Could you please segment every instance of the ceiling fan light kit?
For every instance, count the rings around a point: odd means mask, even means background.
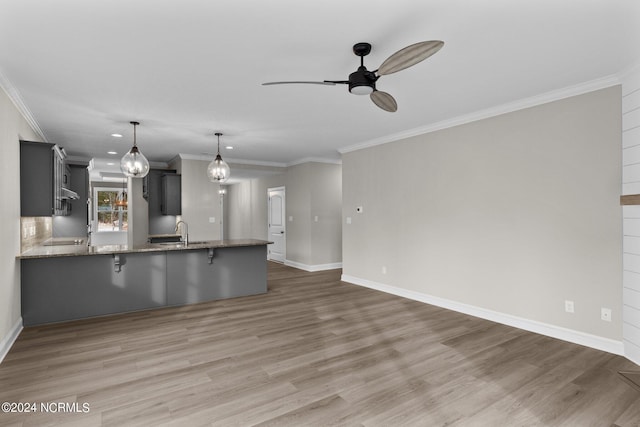
[[[228,164],[223,160],[220,154],[220,137],[223,133],[217,132],[216,134],[218,141],[218,147],[217,154],[215,158],[208,166],[207,170],[207,174],[211,182],[225,183],[229,179],[230,175],[230,168]]]
[[[325,80],[321,82],[307,81],[284,81],[263,83],[263,85],[294,84],[317,84],[326,85],[347,84],[350,93],[358,95],[369,95],[374,104],[385,111],[392,112],[397,111],[397,104],[395,100],[390,94],[376,89],[376,82],[381,76],[397,72],[414,65],[428,58],[437,52],[444,46],[444,42],[437,40],[414,43],[398,51],[385,60],[377,70],[369,71],[364,65],[364,57],[371,52],[371,45],[365,42],[357,43],[353,46],[353,53],[360,57],[360,65],[356,71],[350,74],[348,80]]]
[[[140,122],[133,121],[129,123],[134,126],[134,134],[133,145],[130,151],[123,156],[120,164],[121,170],[126,177],[137,178],[143,178],[149,173],[149,163],[145,156],[138,149],[136,142],[136,127]]]

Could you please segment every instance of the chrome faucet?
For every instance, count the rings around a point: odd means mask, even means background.
[[[179,220],[176,224],[175,232],[177,233],[180,225],[181,224],[183,225],[182,230],[184,234],[181,233],[181,239],[185,246],[188,245],[188,225],[185,221]]]

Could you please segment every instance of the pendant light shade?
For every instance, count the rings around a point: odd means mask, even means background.
[[[134,127],[134,136],[133,145],[130,151],[122,157],[120,166],[122,171],[126,177],[139,178],[145,177],[149,171],[149,163],[145,156],[140,152],[136,144],[136,127],[140,123],[133,121],[131,123]]]
[[[230,175],[230,168],[228,164],[223,160],[220,154],[220,137],[223,133],[214,133],[218,138],[218,149],[216,157],[212,162],[208,165],[207,172],[209,179],[213,182],[217,182],[222,183],[227,181]]]

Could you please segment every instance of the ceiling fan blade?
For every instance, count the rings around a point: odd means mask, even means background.
[[[371,100],[380,108],[386,111],[391,112],[397,112],[397,104],[394,98],[390,94],[381,91],[375,90],[370,95]]]
[[[279,82],[270,82],[262,83],[262,85],[271,85],[290,84],[308,84],[329,85],[334,85],[338,82],[328,81],[281,81]]]
[[[443,47],[444,43],[443,41],[435,40],[416,43],[406,47],[393,54],[383,62],[377,71],[379,75],[388,75],[412,66],[426,59],[436,53]]]

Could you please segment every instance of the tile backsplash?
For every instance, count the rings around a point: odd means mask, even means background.
[[[40,245],[45,241],[52,237],[52,217],[21,217],[21,253],[29,249]]]

